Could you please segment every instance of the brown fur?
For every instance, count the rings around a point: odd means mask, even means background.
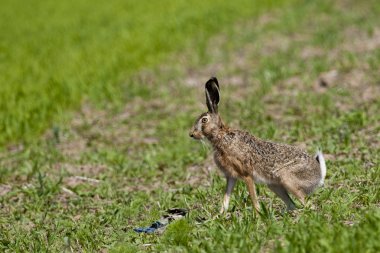
[[[284,201],[289,209],[295,209],[294,203],[289,196],[289,193],[293,194],[303,205],[306,195],[310,194],[323,180],[319,162],[304,151],[296,147],[263,140],[251,135],[247,132],[230,128],[224,124],[217,111],[219,100],[219,86],[216,78],[212,78],[206,84],[206,98],[209,111],[200,115],[190,132],[190,136],[196,139],[201,139],[206,138],[212,145],[214,152],[214,160],[218,167],[224,174],[227,180],[227,187],[221,212],[227,211],[229,198],[236,180],[241,179],[247,184],[248,190],[255,209],[259,211],[254,182],[264,183]]]

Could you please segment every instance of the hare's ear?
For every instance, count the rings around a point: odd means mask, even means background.
[[[216,77],[212,77],[211,79],[206,82],[205,87],[206,102],[209,112],[213,113],[217,113],[218,111],[218,106],[220,98],[219,93],[219,86],[218,81]]]

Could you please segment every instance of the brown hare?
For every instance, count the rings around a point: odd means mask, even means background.
[[[218,113],[218,106],[220,98],[218,80],[213,76],[205,85],[205,92],[208,111],[200,115],[189,133],[191,137],[198,140],[203,139],[207,139],[212,145],[214,152],[214,161],[225,176],[227,181],[221,213],[226,212],[229,204],[230,196],[237,179],[242,179],[246,184],[255,210],[259,212],[259,206],[256,195],[255,183],[264,183],[279,197],[285,202],[288,210],[292,210],[296,208],[295,204],[288,194],[294,195],[304,206],[306,196],[311,193],[319,186],[323,185],[326,172],[326,165],[322,153],[318,151],[315,157],[308,155],[305,151],[293,146],[263,140],[251,135],[247,132],[230,128],[224,123]]]

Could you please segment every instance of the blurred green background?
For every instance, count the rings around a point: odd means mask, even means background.
[[[169,54],[192,46],[195,54],[203,56],[207,40],[214,34],[226,29],[238,20],[254,15],[274,6],[280,6],[284,1],[250,1],[246,0],[230,1],[215,0],[209,1],[197,0],[183,1],[124,1],[120,0],[104,1],[85,1],[2,0],[0,11],[0,91],[0,145],[12,142],[29,142],[41,134],[45,129],[70,117],[69,112],[79,107],[84,99],[89,99],[96,104],[101,104],[106,101],[114,103],[140,93],[142,83],[126,83],[127,77],[142,68],[148,68],[158,64]]]

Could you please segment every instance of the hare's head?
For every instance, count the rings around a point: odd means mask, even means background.
[[[219,87],[218,80],[213,76],[205,85],[206,104],[208,108],[208,112],[203,113],[198,117],[190,131],[189,136],[197,140],[205,138],[210,138],[214,135],[216,135],[219,130],[223,127],[223,123],[218,113],[218,106],[220,98],[219,93]]]

